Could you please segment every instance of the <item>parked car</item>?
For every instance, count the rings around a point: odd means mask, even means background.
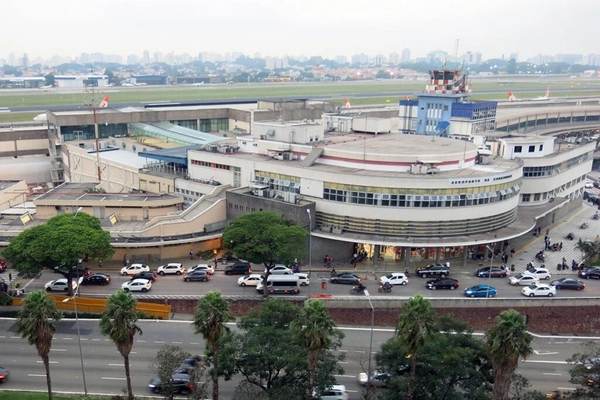
[[[528,286],[532,284],[536,284],[539,283],[539,279],[535,276],[531,275],[517,274],[518,275],[511,276],[508,280],[508,281],[511,285],[520,286]]]
[[[587,180],[585,183],[584,187],[587,189],[592,188],[594,188],[594,182]]]
[[[157,279],[157,275],[153,272],[149,271],[143,271],[145,272],[140,272],[132,276],[130,280],[140,279],[144,279],[149,280],[153,282]]]
[[[46,291],[60,291],[67,292],[68,290],[68,285],[67,278],[62,278],[54,280],[53,280],[46,283],[44,287]],[[75,291],[78,285],[76,281],[77,280],[72,280],[72,289]]]
[[[191,392],[194,387],[192,382],[190,382],[190,378],[188,374],[173,374],[170,381],[175,393],[185,395]],[[161,393],[162,384],[161,380],[157,377],[150,379],[149,388],[153,393]]]
[[[224,273],[227,275],[247,275],[251,273],[252,271],[251,264],[247,262],[242,262],[240,261],[225,267]]]
[[[122,287],[122,289],[128,292],[131,291],[131,292],[136,291],[146,292],[151,289],[152,284],[151,281],[144,279],[135,279],[137,280],[128,281],[123,283],[121,287]]]
[[[415,270],[416,274],[424,278],[431,277],[431,276],[443,278],[450,274],[449,269],[446,265],[438,264],[433,264],[426,267],[420,267]]]
[[[210,279],[210,274],[205,270],[197,270],[191,272],[184,275],[183,279],[185,282],[196,281],[208,282]]]
[[[78,266],[71,268],[72,270],[72,277],[79,277],[92,274],[92,270],[86,267]],[[69,268],[65,266],[56,266],[53,271],[56,273],[59,273],[67,277],[69,272]]]
[[[227,265],[234,264],[241,261],[235,257],[228,255],[229,256],[224,256],[216,259],[218,265]]]
[[[484,284],[480,284],[466,288],[464,292],[465,296],[473,298],[476,297],[493,297],[497,295],[497,288]]]
[[[392,285],[405,285],[409,282],[408,278],[405,273],[399,272],[395,272],[381,277],[380,280],[380,284],[382,285],[386,283],[386,282]]]
[[[171,263],[164,265],[160,266],[157,270],[157,273],[162,276],[169,274],[181,275],[181,274],[185,273],[185,269],[181,263]]]
[[[540,296],[544,296],[551,297],[556,294],[556,288],[552,286],[545,284],[541,284],[533,284],[522,289],[522,294],[529,297]]]
[[[150,267],[148,265],[137,263],[135,263],[128,266],[121,268],[120,273],[120,274],[125,276],[128,275],[135,275],[140,272],[146,272],[150,271]]]
[[[551,282],[551,286],[553,286],[557,289],[568,289],[575,290],[579,291],[585,289],[586,285],[582,281],[571,278],[560,278],[562,279],[555,280]]]
[[[531,275],[536,277],[541,280],[546,280],[550,279],[552,275],[551,274],[547,268],[540,268],[532,267],[534,268],[529,268],[524,271],[523,274],[526,275]]]
[[[508,274],[505,268],[497,267],[491,267],[491,277],[500,277],[505,278]],[[475,272],[475,276],[487,278],[490,277],[490,267],[485,267],[483,268],[477,269]]]
[[[387,383],[390,377],[387,373],[384,372],[374,371],[369,380],[366,372],[359,373],[359,384],[362,386],[366,386],[368,385],[374,387],[387,387]]]
[[[237,284],[242,287],[249,286],[257,286],[257,284],[261,282],[263,278],[263,276],[259,274],[252,274],[244,276],[238,278]]]
[[[270,270],[270,274],[275,275],[291,275],[293,274],[293,270],[283,265],[278,264],[278,265],[273,266]],[[264,273],[266,274],[267,273],[267,269],[265,269]]]
[[[591,267],[585,270],[579,271],[578,276],[582,278],[589,279],[600,279],[600,267]]]
[[[330,277],[330,281],[331,283],[342,284],[347,284],[356,285],[361,282],[361,279],[356,275],[349,273],[340,273],[334,275]]]
[[[9,376],[10,375],[10,371],[6,368],[2,367],[0,367],[0,382],[4,382]]]
[[[346,389],[345,385],[332,385],[323,391],[320,397],[318,397],[316,392],[313,393],[313,398],[319,400],[349,400],[349,395]]]
[[[200,270],[205,271],[209,274],[211,275],[214,274],[214,267],[208,264],[199,264],[188,268],[187,272],[190,273],[194,271]]]
[[[0,261],[0,273],[2,273],[6,271],[7,267],[7,266],[6,262],[2,261],[1,263]]]
[[[310,284],[310,280],[308,274],[306,273],[295,273],[294,275],[298,277],[298,279],[300,286],[307,286]]]
[[[455,279],[449,278],[438,278],[436,279],[427,281],[426,287],[431,290],[442,289],[448,289],[453,290],[459,287],[459,281]]]
[[[110,275],[101,273],[95,273],[93,274],[84,276],[82,281],[81,284],[84,285],[99,285],[103,286],[109,284],[111,280]]]

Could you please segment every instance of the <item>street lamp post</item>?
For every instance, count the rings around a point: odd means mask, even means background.
[[[312,228],[312,218],[311,214],[310,209],[305,210],[307,211],[309,219],[309,280],[311,276],[312,262],[312,234],[311,236]],[[310,294],[310,284],[309,286],[309,296]]]
[[[81,366],[82,376],[84,388],[85,397],[89,396],[88,395],[85,373],[83,357],[81,343],[81,338],[79,322],[78,315],[77,306],[77,302],[76,298],[79,293],[79,289],[83,278],[78,279],[78,285],[74,294],[72,297],[64,299],[62,302],[65,303],[73,299],[74,303],[74,307],[76,322],[79,349]]]
[[[486,304],[487,302],[487,298],[489,298],[489,291],[491,280],[492,273],[492,269],[494,253],[493,249],[490,246],[486,245],[486,247],[490,252],[490,265],[488,273],[488,287],[486,297]]]
[[[374,308],[372,304],[369,292],[365,288],[364,292],[365,296],[367,296],[372,313],[371,318],[370,339],[368,359],[367,385],[367,388],[370,388],[370,384],[372,375],[371,369],[372,347],[373,338],[374,318]]]

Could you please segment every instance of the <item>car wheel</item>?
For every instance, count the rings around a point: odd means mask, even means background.
[[[124,288],[124,289],[125,292],[129,292],[130,291],[129,288]]]
[[[68,292],[68,288],[64,288],[63,290],[64,292]]]
[[[442,279],[446,277],[446,274],[440,274],[440,276]]]
[[[203,282],[207,282],[208,280],[209,279],[205,278],[204,277]]]
[[[246,285],[246,283],[242,282],[240,285],[240,286],[245,287]]]
[[[587,278],[585,279],[588,279],[589,281],[590,277],[589,275],[585,277]]]
[[[148,289],[146,288],[142,288],[141,292],[142,291],[144,293],[148,291]]]
[[[162,276],[166,275],[165,274],[164,271],[160,271],[158,274]]]
[[[547,276],[543,279],[546,280],[550,279],[550,276]]]
[[[127,272],[123,272],[122,274],[123,276],[127,276],[129,274]]]
[[[486,297],[490,298],[494,296],[493,294],[487,294]]]
[[[473,294],[471,294],[470,297],[473,298],[476,296]]]
[[[187,278],[184,279],[185,282],[189,282],[189,279]]]
[[[427,278],[427,274],[422,274],[422,276],[421,274],[422,278]]]
[[[47,288],[46,289],[47,292],[51,292],[53,290],[49,287]]]
[[[306,286],[308,285],[304,282],[300,285],[302,286]]]
[[[577,287],[576,289],[577,291],[581,291],[583,289],[581,287]]]
[[[436,290],[436,286],[432,286],[431,289],[432,290]]]
[[[507,277],[506,273],[504,273],[500,276],[503,278],[506,278]]]
[[[182,272],[178,271],[177,270],[176,275],[181,275],[181,273]]]
[[[531,293],[530,292],[529,297],[534,297],[534,295],[535,294]]]
[[[456,286],[450,286],[450,290],[455,290],[456,288]]]
[[[408,283],[405,281],[404,281],[400,284],[404,286]]]
[[[553,293],[548,293],[548,297],[552,297],[553,295]]]
[[[103,286],[107,283],[104,282],[101,282],[100,285]]]
[[[227,275],[231,275],[233,274],[229,271],[226,271],[225,274]]]

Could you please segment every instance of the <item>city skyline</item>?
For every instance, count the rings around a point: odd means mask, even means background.
[[[181,54],[188,53],[195,59],[199,53],[239,53],[264,57],[310,57],[316,55],[331,59],[340,56],[350,57],[362,53],[370,55],[400,53],[406,48],[410,49],[412,59],[423,57],[439,49],[453,56],[456,51],[456,40],[459,39],[458,55],[468,51],[482,53],[485,59],[507,57],[515,52],[523,60],[542,54],[594,54],[594,17],[600,12],[600,1],[582,0],[568,5],[570,18],[564,18],[565,5],[557,0],[504,1],[483,3],[473,0],[425,0],[397,7],[395,2],[376,0],[367,4],[354,0],[344,0],[290,2],[285,0],[264,0],[259,3],[240,0],[224,0],[206,5],[188,0],[172,0],[167,7],[156,1],[129,1],[105,0],[99,4],[58,0],[50,7],[38,0],[8,0],[3,8],[7,15],[18,16],[28,9],[39,10],[22,18],[7,18],[0,27],[0,33],[8,40],[3,44],[1,58],[8,58],[12,52],[20,59],[26,52],[31,59],[38,57],[49,59],[55,56],[75,58],[84,53],[116,54],[126,59],[130,54],[142,55],[144,51]]]

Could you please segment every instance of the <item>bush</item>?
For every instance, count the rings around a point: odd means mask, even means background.
[[[8,306],[12,304],[12,297],[8,295],[8,294],[4,292],[0,292],[0,306]]]

